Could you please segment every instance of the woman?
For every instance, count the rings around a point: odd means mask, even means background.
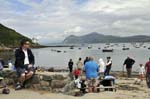
[[[99,60],[99,66],[100,68],[99,69],[100,77],[104,77],[105,67],[106,67],[105,63],[101,57]]]

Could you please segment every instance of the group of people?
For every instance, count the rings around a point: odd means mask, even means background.
[[[139,64],[139,78],[138,76],[139,83],[143,81],[145,77],[146,79],[147,87],[150,88],[150,59],[149,57],[149,61],[146,62],[145,67],[143,64]],[[126,60],[125,60],[123,65],[126,66],[127,74],[127,75],[130,79],[131,76],[133,64],[135,63],[135,60],[129,57],[128,56]]]
[[[80,75],[81,79],[84,74],[85,74],[86,78],[86,79],[88,83],[89,92],[96,91],[96,88],[98,84],[98,79],[99,77],[103,78],[110,75],[110,71],[112,66],[112,61],[111,57],[107,57],[107,62],[105,63],[102,58],[100,59],[99,60],[99,64],[98,64],[95,62],[93,57],[86,57],[86,58],[82,63],[82,58],[79,58],[79,59],[76,64],[75,69],[74,66],[73,67],[74,63],[72,59],[70,59],[69,63],[68,61],[68,66],[70,73],[73,73],[74,75],[75,80],[77,80],[79,77]],[[74,70],[72,69],[74,68]]]
[[[76,74],[80,75],[79,74],[79,72],[81,76],[82,74],[83,73],[85,68],[83,67],[85,66],[87,62],[91,61],[91,59],[90,61],[91,57],[86,57],[84,61],[82,63],[82,58],[78,58],[80,59],[77,61],[75,68],[74,65],[74,63],[72,59],[70,59],[68,63],[68,67],[71,74],[73,71],[74,74],[74,75],[78,76]],[[99,69],[98,73],[104,77],[105,76],[110,74],[110,72],[112,65],[112,61],[111,57],[107,57],[107,61],[106,64],[102,58],[99,59],[99,64],[95,63],[98,65]],[[73,70],[73,68],[74,69],[74,73]],[[78,69],[78,74],[77,72]]]
[[[95,86],[97,82],[96,82],[98,77],[105,78],[106,76],[110,76],[110,73],[112,65],[112,61],[111,57],[107,57],[107,59],[106,64],[102,58],[100,58],[98,63],[95,62],[93,57],[86,57],[86,58],[83,62],[81,57],[80,59],[79,57],[79,59],[76,64],[75,69],[74,66],[74,63],[72,59],[71,58],[69,62],[68,61],[68,66],[70,73],[73,73],[76,80],[77,78],[78,80],[79,76],[83,76],[84,73],[86,77],[86,80],[90,83],[92,78],[92,80],[95,79]],[[150,88],[150,58],[149,60],[145,65],[145,67],[143,64],[139,64],[140,68],[139,66],[139,75],[138,79],[142,82],[144,79],[145,76],[146,78],[146,80],[148,88]],[[123,64],[123,68],[126,67],[127,75],[128,78],[130,78],[132,74],[132,68],[135,62],[135,60],[130,57],[127,57],[127,60],[126,58]],[[73,67],[74,69],[73,71]],[[91,90],[90,88],[89,90]],[[124,69],[123,70],[124,72]]]
[[[84,74],[85,76],[89,86],[95,86],[96,88],[97,82],[98,77],[99,77],[103,78],[110,75],[110,73],[112,65],[112,61],[111,57],[107,57],[107,59],[106,64],[102,58],[99,59],[99,63],[95,62],[93,57],[86,57],[84,61],[82,61],[82,57],[81,59],[80,57],[76,64],[74,64],[73,60],[71,58],[70,61],[68,63],[69,72],[74,74],[74,78],[77,79],[78,79],[80,75],[82,77]],[[24,86],[25,82],[31,78],[34,75],[35,71],[34,65],[35,61],[34,56],[30,48],[30,44],[29,40],[22,40],[18,49],[16,49],[15,54],[15,65],[16,71],[18,75],[18,82],[16,85],[16,90],[22,89]],[[142,64],[140,64],[139,77],[140,80],[141,78],[141,82],[146,76],[147,85],[149,89],[150,87],[150,57],[149,60],[145,65],[145,66]],[[133,64],[134,66],[135,60],[129,57],[124,61],[123,65],[126,66],[127,74],[128,77],[131,77],[132,69]],[[4,64],[2,60],[0,60],[0,70],[2,69],[2,65]],[[89,91],[95,90],[94,88],[90,89],[90,87],[89,87]],[[73,65],[77,65],[75,66]]]
[[[107,57],[107,61],[106,64],[102,58],[99,59],[99,63],[98,64],[96,63],[98,65],[99,69],[98,73],[104,77],[105,76],[110,74],[110,72],[112,65],[112,61],[111,57]],[[75,72],[76,71],[78,70],[80,73],[81,75],[84,71],[84,67],[87,62],[89,62],[91,57],[86,57],[84,61],[82,63],[82,58],[79,58],[79,59],[76,64],[75,69],[74,67],[74,63],[72,59],[70,59],[68,63],[68,67],[71,74],[73,72],[73,68]]]

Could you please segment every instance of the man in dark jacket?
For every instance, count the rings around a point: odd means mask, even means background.
[[[71,58],[68,63],[68,67],[71,74],[73,70],[73,66],[74,64]]]
[[[112,61],[111,57],[107,57],[106,70],[105,68],[104,76],[109,76],[110,74],[111,69],[112,65]]]
[[[28,40],[22,40],[21,43],[21,47],[17,49],[16,48],[15,55],[15,59],[16,57],[15,64],[16,70],[19,77],[19,81],[16,87],[16,90],[18,90],[22,88],[25,81],[29,79],[33,76],[34,72],[34,66],[33,68],[34,63],[35,59],[34,61],[34,57],[32,53],[32,52],[29,47],[30,44]]]
[[[123,65],[126,66],[127,74],[128,78],[132,77],[131,76],[132,71],[132,67],[135,62],[135,60],[129,57],[128,56],[126,60],[125,60]]]

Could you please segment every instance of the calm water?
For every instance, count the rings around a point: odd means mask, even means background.
[[[105,61],[106,63],[106,58],[107,56],[111,56],[113,60],[113,65],[112,70],[114,70],[121,71],[122,69],[123,63],[127,56],[129,56],[135,59],[136,61],[135,65],[134,66],[134,71],[137,71],[140,63],[145,64],[145,63],[148,59],[150,56],[150,50],[148,50],[148,48],[150,45],[149,43],[145,43],[141,48],[136,48],[132,45],[128,43],[129,44],[119,44],[117,45],[113,44],[109,45],[110,47],[108,48],[113,48],[114,50],[114,52],[112,53],[103,53],[102,50],[108,45],[102,44],[93,44],[81,47],[81,50],[79,50],[79,47],[75,47],[74,49],[70,49],[69,47],[56,48],[50,48],[34,49],[32,50],[35,56],[36,62],[35,66],[51,67],[60,68],[66,68],[67,66],[68,61],[70,58],[73,59],[74,63],[76,64],[77,61],[80,56],[83,59],[85,59],[86,56],[92,56],[94,57],[96,62],[98,62],[99,58],[103,58]],[[129,50],[123,51],[122,49],[124,45],[129,48],[131,49]],[[58,50],[63,51],[59,53],[58,53],[54,51],[50,51],[53,50]],[[89,50],[87,46],[92,46],[91,50],[90,48]],[[146,48],[142,47],[145,46],[146,46]],[[64,52],[65,50],[66,52],[65,54]],[[100,48],[102,48],[101,49],[97,49]]]

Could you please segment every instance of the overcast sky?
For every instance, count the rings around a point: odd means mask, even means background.
[[[91,32],[98,32],[102,34],[109,35],[125,36],[138,35],[150,35],[150,0],[0,0],[0,23],[1,23],[7,26],[16,30],[16,31],[21,33],[31,38],[33,37],[37,37],[38,38],[40,42],[46,41],[51,42],[57,42],[64,39],[66,37],[73,34],[76,35],[82,35],[87,34]]]

